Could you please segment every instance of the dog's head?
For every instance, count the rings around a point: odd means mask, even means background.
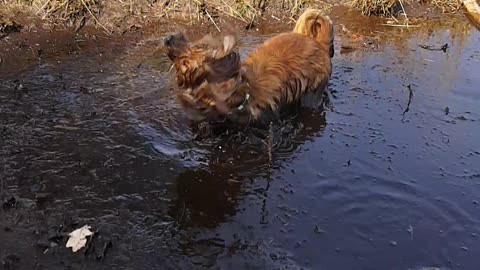
[[[215,81],[220,81],[231,76],[239,67],[239,57],[234,54],[238,54],[234,49],[237,40],[232,36],[224,36],[223,40],[207,35],[200,39],[193,42],[188,39],[185,34],[180,32],[175,34],[169,35],[164,38],[164,43],[168,56],[174,64],[177,83],[180,87],[195,87],[201,84],[206,80],[210,82]]]
[[[202,120],[210,116],[225,113],[228,109],[225,101],[234,85],[239,73],[240,67],[240,57],[238,52],[234,50],[236,42],[234,36],[226,36],[221,39],[216,39],[209,35],[205,36],[197,41],[192,42],[182,33],[178,33],[164,37],[164,43],[167,51],[167,55],[174,65],[174,73],[178,97],[182,106],[191,120]]]

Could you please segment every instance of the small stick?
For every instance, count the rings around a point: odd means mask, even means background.
[[[4,165],[3,172],[4,170],[3,175],[4,176],[0,176],[0,199],[4,194],[4,190],[5,182],[4,178],[7,174],[7,165],[6,160],[7,159],[3,158],[3,163]]]
[[[418,25],[412,25],[396,24],[380,24],[383,26],[398,27],[407,27],[405,28],[414,27],[421,27]]]
[[[84,1],[85,0],[81,0],[82,3],[90,14],[91,14],[95,21],[106,31],[108,35],[111,35],[110,30],[106,28],[103,24],[101,24],[90,9],[86,4]]]
[[[446,53],[447,50],[449,46],[448,47],[448,43],[446,43],[439,48],[435,48],[431,46],[427,45],[418,45],[422,48],[427,50],[436,51],[442,51]]]
[[[45,3],[37,10],[36,14],[40,13],[39,12],[44,10],[44,9],[50,1],[51,0],[49,0],[45,1]],[[44,19],[44,18],[45,17],[41,18]]]
[[[401,6],[403,13],[405,17],[407,27],[409,26],[408,21],[409,23],[409,20],[407,16],[407,14],[404,7],[403,2],[402,0],[399,0],[399,2]]]
[[[107,254],[108,249],[112,247],[113,245],[111,240],[108,240],[104,245],[102,250],[102,254],[100,256],[100,261],[103,261],[105,258]]]
[[[409,229],[408,227],[407,232],[409,232],[411,239],[412,241],[413,239],[413,229],[412,225],[409,225]]]
[[[229,5],[223,0],[221,0],[223,4],[229,8],[232,13],[232,14],[236,14],[238,16],[234,16],[232,17],[236,17],[240,19],[245,22],[246,22],[246,21],[242,15]]]
[[[411,87],[411,85],[410,83],[407,87],[409,91],[409,97],[408,101],[407,106],[404,111],[403,114],[404,116],[409,110],[409,109],[412,99],[413,95],[413,91]]]
[[[269,127],[269,131],[267,143],[268,153],[269,164],[271,165],[272,164],[273,156],[272,152],[273,144],[273,126],[272,122],[270,122]]]
[[[205,11],[208,17],[212,22],[218,31],[221,32],[220,28],[218,26],[213,19],[208,11],[208,10],[205,9]]]

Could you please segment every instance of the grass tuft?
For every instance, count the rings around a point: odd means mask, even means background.
[[[462,5],[462,1],[460,0],[423,0],[427,3],[425,4],[430,4],[438,8],[444,13],[449,13],[458,11],[461,7]]]
[[[401,5],[400,0],[353,0],[352,5],[356,9],[360,10],[363,15],[372,16],[370,15],[381,16],[395,16],[401,9]]]
[[[404,4],[408,3],[412,3],[415,1],[413,0],[352,0],[352,7],[360,11],[363,15],[372,16],[370,15],[381,16],[394,16],[398,15],[402,11],[404,11]],[[462,0],[418,0],[418,3],[435,7],[444,13],[451,12],[456,12],[461,8],[462,4]]]
[[[55,26],[62,25],[69,27],[74,27],[77,31],[88,24],[103,28],[108,34],[118,30],[123,33],[132,29],[137,29],[142,23],[162,18],[169,20],[176,18],[188,18],[191,22],[203,20],[214,26],[219,32],[222,19],[232,18],[243,22],[246,28],[250,29],[260,20],[266,18],[274,19],[279,22],[295,22],[295,18],[306,8],[318,8],[323,9],[327,15],[333,6],[333,0],[13,0],[0,0],[0,23],[4,22],[18,12],[29,18],[35,17],[41,19],[42,23]],[[395,16],[405,12],[404,4],[416,2],[431,6],[438,7],[441,12],[456,12],[462,5],[460,0],[341,0],[334,3],[347,5],[351,3],[353,8],[360,10],[364,15],[387,16]],[[2,12],[5,16],[2,19]]]

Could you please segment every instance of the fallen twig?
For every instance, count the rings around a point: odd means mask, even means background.
[[[407,231],[410,235],[411,240],[413,240],[413,226],[411,225],[409,225],[409,229],[408,227]]]
[[[81,0],[82,3],[93,18],[102,28],[106,31],[107,35],[111,35],[111,33],[109,29],[108,29],[101,23],[99,21],[93,13],[88,6],[84,1],[85,0]]]
[[[432,46],[428,45],[419,45],[419,47],[420,47],[427,50],[436,51],[442,51],[446,53],[446,52],[449,47],[448,43],[443,44],[440,48],[436,48]]]
[[[247,22],[243,16],[230,5],[228,4],[223,0],[221,0],[223,4],[227,7],[228,7],[231,12],[230,14],[229,14],[225,12],[227,14],[231,16],[239,19],[245,22]]]
[[[270,122],[269,127],[269,131],[267,140],[268,158],[270,166],[272,164],[273,156],[272,152],[273,150],[273,124],[274,123]]]
[[[402,24],[380,24],[383,26],[398,27],[403,27],[407,28],[414,27],[420,27],[420,25],[416,25]]]
[[[102,253],[100,257],[100,261],[103,261],[107,253],[108,249],[112,247],[113,245],[111,240],[108,240],[104,245],[103,250],[102,248]]]
[[[411,85],[410,83],[407,87],[409,91],[409,96],[407,106],[404,111],[403,114],[404,116],[409,110],[409,109],[413,96],[413,91],[411,87]]]
[[[166,231],[168,230],[175,224],[179,225],[182,221],[184,217],[186,209],[186,205],[184,202],[183,207],[183,208],[180,216],[178,220],[174,220],[170,222],[168,222],[168,224],[160,233],[159,237],[163,236]]]
[[[399,0],[399,3],[401,7],[405,18],[405,22],[406,22],[405,24],[408,28],[409,24],[408,25],[409,20],[403,4],[402,0]]]
[[[5,188],[4,189],[5,183],[4,177],[6,176],[7,170],[7,165],[5,158],[3,158],[3,165],[4,163],[3,170],[3,176],[0,176],[0,199],[4,198],[3,197]]]
[[[211,21],[218,31],[221,32],[220,28],[218,26],[210,14],[206,9],[205,12],[207,16]]]

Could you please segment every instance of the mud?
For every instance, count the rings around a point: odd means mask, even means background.
[[[0,42],[3,62],[0,66],[0,217],[0,261],[3,269],[383,269],[478,269],[480,245],[480,182],[479,103],[480,34],[461,16],[413,22],[411,28],[384,26],[385,20],[368,19],[340,10],[332,14],[336,24],[336,54],[333,60],[334,73],[329,87],[333,108],[324,112],[303,108],[273,126],[271,131],[252,127],[242,131],[220,130],[210,136],[198,136],[175,101],[168,73],[171,64],[159,48],[160,27],[149,35],[114,38],[92,33],[86,38],[70,33],[52,33],[55,49],[43,38],[27,37],[26,46],[14,50],[10,45],[26,38],[14,32]],[[68,233],[87,223],[96,233],[84,249],[74,254],[65,247]],[[240,32],[240,48],[243,55],[280,29],[260,26],[258,31]],[[40,57],[25,56],[21,52],[35,51],[37,44],[45,53]],[[447,51],[427,50],[421,46],[439,47],[448,43]]]

